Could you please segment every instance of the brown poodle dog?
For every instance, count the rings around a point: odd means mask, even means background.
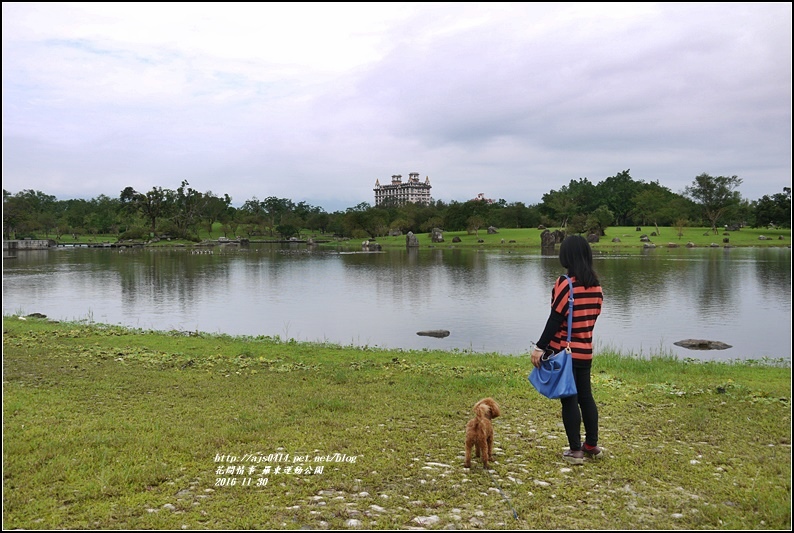
[[[501,415],[498,404],[491,398],[483,398],[474,405],[473,411],[476,416],[468,422],[466,428],[465,451],[465,460],[464,464],[465,468],[471,468],[471,451],[473,446],[475,450],[475,457],[481,457],[485,469],[489,468],[488,464],[493,455],[493,428],[491,420]]]

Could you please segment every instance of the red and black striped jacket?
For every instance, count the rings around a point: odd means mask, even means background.
[[[571,341],[570,347],[573,359],[588,360],[593,359],[593,330],[597,319],[601,311],[603,299],[601,286],[585,287],[577,281],[575,277],[571,277],[574,291],[574,305]],[[549,343],[549,348],[556,353],[566,346],[568,323],[568,306],[569,284],[565,276],[560,276],[553,287],[551,302],[552,310],[564,316],[562,324]]]

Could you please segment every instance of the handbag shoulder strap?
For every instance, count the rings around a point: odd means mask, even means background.
[[[565,277],[569,283],[568,314],[567,344],[566,348],[570,347],[571,338],[572,330],[572,326],[574,307],[574,290],[571,278],[566,274]]]

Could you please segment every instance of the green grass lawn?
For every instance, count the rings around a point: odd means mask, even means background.
[[[612,227],[607,229],[606,235],[600,238],[599,242],[591,244],[594,251],[610,252],[643,249],[646,243],[640,240],[641,235],[648,235],[650,243],[658,247],[678,246],[683,248],[690,242],[697,247],[723,246],[791,247],[791,229],[759,229],[746,228],[733,232],[720,231],[715,235],[708,227],[684,227],[680,238],[677,229],[668,227],[659,227],[659,235],[651,235],[657,231],[655,227],[644,227],[638,232],[635,227]],[[534,228],[497,229],[497,233],[489,234],[483,229],[476,233],[463,231],[443,233],[444,243],[432,243],[429,234],[416,234],[420,247],[450,248],[455,247],[498,248],[506,249],[517,248],[540,248],[542,230]],[[403,247],[407,244],[405,235],[394,237],[380,237],[375,240],[384,247]],[[461,240],[457,243],[452,242],[455,237]],[[621,242],[611,242],[615,238]],[[728,239],[727,243],[722,241]]]
[[[566,443],[557,403],[534,392],[526,378],[531,365],[528,358],[459,352],[389,350],[183,332],[159,333],[80,323],[61,323],[4,316],[3,324],[3,529],[404,529],[421,526],[430,529],[785,529],[791,528],[791,362],[694,363],[661,356],[645,360],[614,353],[597,353],[592,374],[605,457],[574,468],[560,459]],[[495,462],[489,475],[476,460],[470,470],[463,468],[464,428],[475,401],[491,395],[503,409],[495,421]]]
[[[677,228],[659,227],[659,235],[651,235],[658,230],[650,225],[638,232],[635,227],[610,227],[600,241],[592,244],[594,250],[608,253],[643,249],[647,245],[639,239],[643,235],[648,235],[651,243],[657,247],[684,246],[691,242],[696,247],[724,246],[791,247],[791,230],[783,228],[773,230],[761,228],[743,228],[738,231],[719,231],[716,235],[707,227],[685,227],[679,237]],[[540,248],[542,231],[536,228],[500,229],[494,234],[488,234],[485,228],[477,232],[457,231],[443,232],[444,243],[432,243],[429,233],[416,234],[420,247],[449,248],[455,247],[474,248]],[[302,239],[311,237],[324,242],[321,246],[338,246],[360,248],[362,239],[341,239],[304,230]],[[113,235],[80,235],[74,240],[71,235],[64,235],[58,242],[62,244],[87,243],[116,243],[118,238]],[[406,247],[406,235],[391,237],[379,237],[373,240],[385,247]],[[148,246],[163,247],[179,245],[192,246],[197,243],[175,239],[153,243]],[[218,229],[211,234],[202,229],[200,237],[206,240],[216,240],[224,234]],[[276,238],[254,237],[251,242],[272,240]],[[452,242],[455,237],[461,238],[459,243]],[[616,237],[621,242],[611,242]]]

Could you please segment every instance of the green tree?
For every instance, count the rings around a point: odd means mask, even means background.
[[[467,220],[467,229],[466,227],[468,233],[475,233],[476,236],[478,236],[479,229],[487,224],[484,218],[478,215],[471,215]]]
[[[658,221],[669,202],[673,193],[666,188],[662,186],[657,182],[651,182],[642,188],[640,192],[636,194],[633,200],[634,207],[630,213],[637,222],[641,225],[652,224],[656,226],[658,232]]]
[[[126,187],[122,192],[120,196],[120,202],[123,210],[137,212],[148,222],[152,236],[157,232],[157,221],[163,218],[170,216],[173,211],[175,194],[173,190],[154,187],[147,193],[140,193],[131,187]]]
[[[494,225],[501,228],[521,228],[536,227],[540,222],[540,214],[536,206],[527,207],[523,202],[508,203],[500,201],[497,208],[491,212],[493,226]]]
[[[227,194],[224,194],[223,197],[218,197],[211,191],[207,191],[204,195],[204,205],[200,216],[205,221],[208,233],[212,238],[212,230],[215,222],[229,223],[234,215],[233,209],[231,205],[232,198]]]
[[[189,237],[191,230],[197,234],[196,228],[200,221],[202,213],[205,211],[206,201],[204,194],[190,187],[188,180],[183,180],[179,188],[178,187],[174,196],[173,217],[173,221],[177,230],[177,234],[181,237]]]
[[[571,233],[581,234],[587,232],[587,216],[583,213],[577,213],[570,218],[566,225],[566,230]]]
[[[430,231],[435,227],[446,229],[444,225],[444,215],[445,205],[440,201],[427,204],[415,204],[409,203],[402,206],[395,212],[390,220],[401,219],[405,221],[401,228],[403,232],[411,231],[415,233],[426,232]]]
[[[444,229],[451,231],[472,230],[472,226],[469,221],[473,218],[480,221],[480,227],[488,224],[492,210],[492,204],[482,200],[470,200],[462,203],[458,202],[451,202],[446,211],[444,218]]]
[[[12,235],[16,236],[18,229],[25,219],[28,213],[24,201],[3,188],[3,238],[7,240],[12,239]]]
[[[422,223],[418,228],[418,232],[429,233],[435,228],[445,229],[444,224],[444,219],[440,216],[436,216],[429,218]]]
[[[288,239],[294,237],[299,237],[301,228],[304,224],[304,220],[294,212],[288,211],[290,212],[283,213],[280,217],[279,222],[275,228],[277,234],[284,239]]]
[[[444,217],[444,223],[439,227],[443,227],[446,231],[461,231],[466,229],[466,221],[468,217],[467,210],[465,204],[457,201],[451,201],[447,208]]]
[[[279,198],[271,196],[265,199],[262,203],[265,215],[266,223],[272,237],[274,229],[281,223],[282,217],[286,214],[294,211],[295,205],[290,199],[283,198]]]
[[[575,215],[588,212],[584,201],[588,191],[592,192],[590,181],[578,182],[571,180],[570,184],[562,187],[558,190],[552,190],[542,196],[542,212],[547,218],[560,228],[567,227],[568,223]]]
[[[87,210],[91,213],[89,220],[89,230],[95,234],[118,234],[120,221],[119,219],[120,203],[118,199],[112,198],[104,195],[100,195],[88,202]]]
[[[234,237],[238,236],[237,230],[239,226],[239,222],[232,217],[227,220],[222,222],[221,227],[221,231],[223,232],[224,236],[228,238],[230,234]]]
[[[318,231],[321,233],[325,233],[326,232],[330,222],[330,215],[324,211],[322,212],[317,212],[310,214],[306,220],[307,227],[311,230]]]
[[[633,180],[630,175],[630,170],[627,169],[614,176],[607,178],[596,186],[600,196],[605,205],[614,215],[616,226],[622,226],[627,225],[629,215],[635,207],[634,199],[641,190],[643,183]]]
[[[366,230],[371,237],[380,237],[385,236],[388,232],[388,221],[387,214],[379,209],[371,209],[366,218],[365,227]]]
[[[36,231],[44,229],[51,222],[48,214],[54,211],[57,199],[40,191],[26,189],[14,195],[3,189],[3,216],[4,234],[8,239],[12,233],[17,233],[29,235]]]
[[[398,231],[402,233],[406,233],[409,231],[410,223],[404,218],[394,218],[389,225],[390,231]]]
[[[349,236],[363,236],[361,235],[371,236],[366,229],[369,222],[369,213],[372,209],[371,205],[366,202],[362,202],[353,207],[347,208],[342,217],[342,231],[337,231],[337,233],[343,233]]]
[[[789,227],[791,226],[791,187],[783,187],[783,193],[777,193],[771,196],[765,195],[753,204],[753,214],[755,219],[754,226],[759,227],[771,225]]]
[[[315,214],[319,214],[323,211],[322,208],[312,206],[306,202],[302,201],[298,203],[293,205],[293,212],[303,220],[308,220],[309,217]]]
[[[611,210],[605,205],[601,205],[586,218],[586,228],[588,232],[601,236],[606,235],[606,228],[613,224],[615,217]]]
[[[750,221],[754,219],[754,208],[750,201],[746,199],[741,199],[740,201],[727,207],[722,218],[726,226],[742,227],[748,225]]]
[[[684,194],[700,204],[706,218],[710,222],[712,231],[716,234],[718,221],[729,206],[738,204],[741,199],[740,193],[734,190],[743,182],[738,176],[721,176],[713,177],[704,173],[695,178],[692,184],[685,188]]]
[[[250,237],[256,234],[264,235],[265,231],[265,210],[262,202],[260,202],[256,196],[246,201],[237,213],[243,226],[243,231]]]
[[[83,199],[71,199],[64,202],[63,218],[70,230],[74,239],[80,234],[87,232],[91,232],[91,217],[93,210],[89,202]]]
[[[633,199],[634,207],[629,214],[634,224],[641,225],[653,224],[657,229],[657,235],[659,231],[659,226],[665,226],[672,225],[677,219],[687,218],[691,215],[695,215],[695,204],[690,200],[678,194],[674,193],[656,181],[641,185],[640,191]]]
[[[676,230],[679,241],[683,236],[683,229],[688,225],[688,221],[684,218],[680,218],[675,221],[674,226]]]

